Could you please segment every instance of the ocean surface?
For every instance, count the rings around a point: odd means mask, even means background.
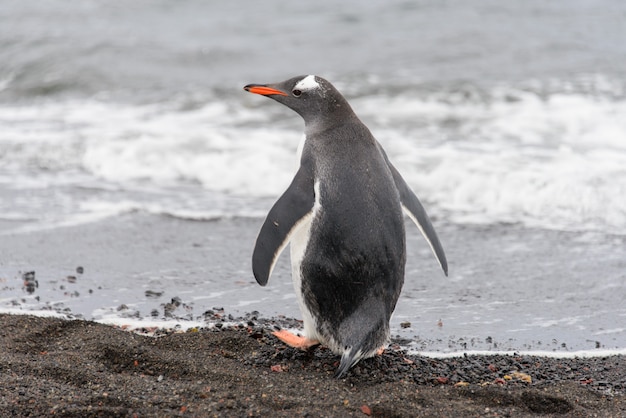
[[[407,334],[399,322],[412,322],[410,338],[422,338],[422,350],[458,350],[458,338],[482,338],[480,348],[496,349],[479,330],[486,323],[497,323],[489,338],[508,342],[507,349],[541,348],[535,342],[558,340],[549,349],[626,348],[626,23],[626,3],[620,0],[555,2],[443,1],[330,2],[249,1],[227,2],[184,1],[84,2],[3,0],[0,11],[0,309],[24,311],[48,309],[54,301],[53,285],[46,290],[46,278],[71,276],[80,261],[87,274],[95,269],[58,249],[60,245],[96,265],[95,286],[125,289],[141,320],[164,301],[144,294],[147,288],[176,297],[191,289],[197,298],[191,320],[217,305],[237,316],[252,308],[262,315],[298,315],[285,266],[277,272],[283,295],[279,298],[250,282],[249,255],[264,215],[291,180],[296,168],[295,153],[304,128],[301,119],[287,108],[242,90],[244,84],[276,82],[301,74],[317,74],[331,81],[347,98],[427,208],[441,237],[451,265],[450,278],[442,278],[416,231],[407,226],[410,247],[407,283],[393,323],[394,333]],[[82,236],[89,233],[101,236],[120,227],[119,240],[148,239],[146,231],[169,231],[173,221],[188,234],[204,230],[229,243],[226,251],[197,254],[185,265],[220,264],[218,270],[177,269],[175,262],[140,246],[140,252],[116,242],[104,248]],[[95,291],[87,298],[59,298],[72,315],[96,320],[125,319],[115,308],[126,299]],[[39,287],[28,293],[23,274],[36,269]],[[111,267],[120,250],[133,259]],[[247,284],[237,285],[230,268]],[[185,249],[185,235],[174,238]],[[508,341],[517,328],[525,333]]]

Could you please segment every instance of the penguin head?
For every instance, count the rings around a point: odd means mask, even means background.
[[[304,120],[307,125],[323,120],[343,119],[348,115],[353,114],[352,110],[347,102],[331,83],[321,77],[313,75],[305,75],[292,78],[282,82],[271,84],[250,84],[245,86],[244,90],[271,98],[297,112]]]

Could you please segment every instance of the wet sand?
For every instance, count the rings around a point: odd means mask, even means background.
[[[392,320],[392,336],[405,339],[412,348],[421,352],[478,351],[535,351],[560,352],[626,349],[625,269],[626,237],[534,229],[511,225],[457,225],[438,220],[437,227],[450,263],[450,276],[445,277],[417,229],[407,221],[407,263],[405,283]],[[265,317],[300,317],[291,279],[288,251],[281,257],[267,286],[260,287],[252,277],[250,257],[262,218],[240,218],[196,221],[132,212],[96,222],[29,232],[12,232],[14,225],[0,236],[0,310],[27,312],[31,310],[54,311],[71,317],[120,324],[130,321],[172,320],[202,322],[206,311],[218,306],[237,318],[255,310]],[[25,286],[25,273],[35,271],[32,287]]]
[[[148,336],[88,321],[0,314],[0,410],[9,416],[53,416],[75,417],[108,416],[368,416],[520,416],[617,417],[626,415],[626,358],[622,356],[576,359],[557,359],[528,356],[476,356],[436,359],[410,355],[394,346],[379,357],[362,361],[341,380],[332,378],[339,359],[323,347],[303,353],[285,346],[269,333],[274,327],[290,323],[253,317],[243,318],[238,326],[194,330],[182,333],[158,331]]]

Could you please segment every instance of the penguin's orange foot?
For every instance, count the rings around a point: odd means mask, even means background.
[[[381,347],[376,351],[376,355],[380,355],[379,356],[383,354],[385,349],[384,345],[383,347]]]
[[[307,350],[312,347],[319,344],[319,341],[309,339],[305,337],[298,336],[286,330],[273,331],[272,334],[289,346],[303,350]]]

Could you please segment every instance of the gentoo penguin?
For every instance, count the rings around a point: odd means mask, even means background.
[[[389,160],[381,146],[355,114],[346,100],[326,79],[308,74],[273,84],[251,84],[244,87],[246,91],[269,97],[297,112],[305,121],[305,139],[300,152],[299,168],[291,184],[270,210],[260,230],[252,256],[253,273],[258,283],[265,287],[280,254],[287,244],[291,244],[292,279],[302,315],[305,337],[299,337],[285,330],[276,332],[277,337],[291,346],[305,349],[321,343],[342,357],[335,376],[341,378],[359,359],[370,357],[383,350],[389,342],[389,323],[403,284],[406,258],[403,212],[416,224],[428,242],[447,276],[447,261],[438,237],[421,203]]]

